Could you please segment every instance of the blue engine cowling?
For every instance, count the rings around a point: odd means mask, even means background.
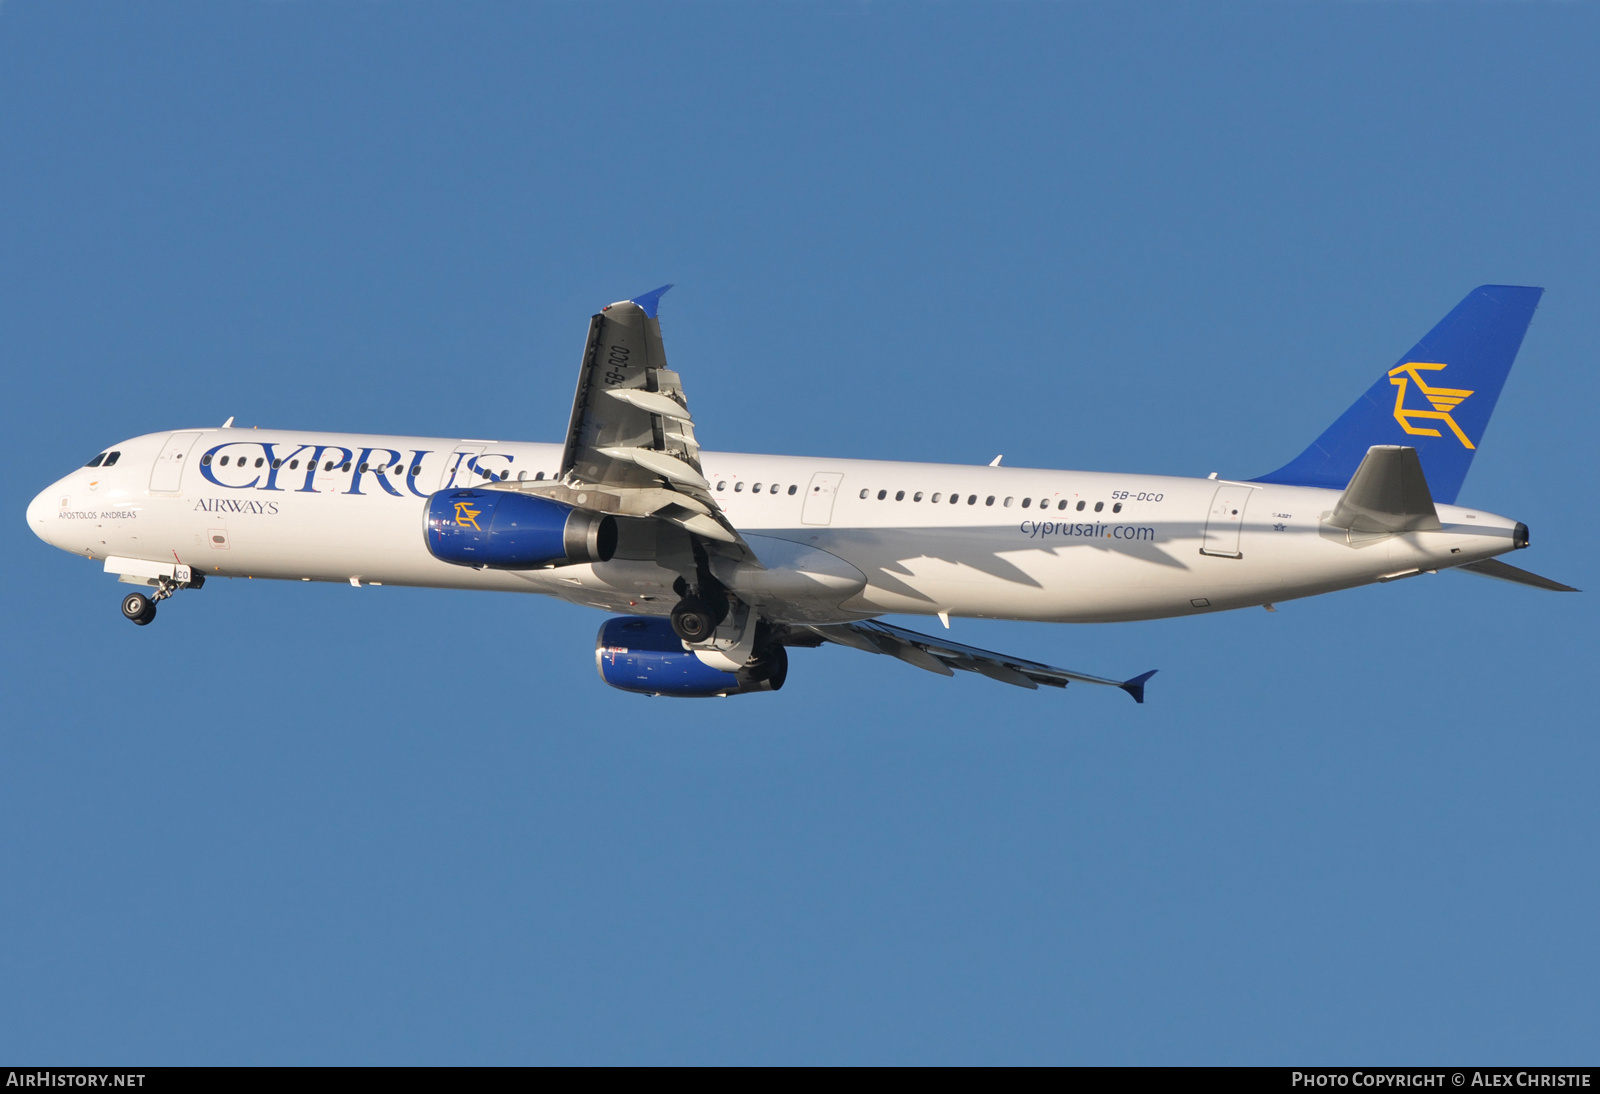
[[[780,690],[787,674],[787,655],[783,646],[771,646],[753,665],[732,674],[703,664],[692,652],[686,650],[667,619],[651,617],[615,617],[604,622],[597,637],[596,658],[599,674],[607,684],[620,689],[644,694],[683,697],[704,697]]]
[[[453,489],[431,494],[425,510],[425,536],[428,549],[437,559],[456,564],[515,570],[540,568],[545,566],[610,561],[618,544],[615,518],[532,495],[497,490]]]

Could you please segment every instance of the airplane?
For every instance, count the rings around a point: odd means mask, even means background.
[[[680,375],[668,367],[657,313],[667,286],[605,307],[590,319],[567,433],[562,444],[235,428],[233,424],[145,434],[113,445],[39,494],[27,508],[27,524],[44,542],[94,561],[137,590],[122,599],[122,615],[141,627],[153,621],[158,603],[217,576],[539,593],[613,613],[596,636],[596,668],[606,685],[651,696],[710,697],[780,690],[788,674],[788,650],[837,643],[947,676],[965,670],[1026,689],[1082,683],[1120,688],[1141,703],[1152,671],[1130,678],[1097,676],[960,644],[881,621],[882,614],[964,617],[1080,623],[1157,619],[1233,610],[1453,569],[1556,591],[1578,591],[1498,559],[1530,544],[1526,524],[1455,502],[1543,289],[1489,284],[1473,290],[1303,452],[1279,469],[1249,481],[1024,468],[781,456],[701,450]]]

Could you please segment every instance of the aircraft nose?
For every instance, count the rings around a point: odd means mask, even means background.
[[[49,519],[51,513],[55,487],[50,487],[38,494],[27,507],[26,520],[29,528],[43,541],[54,545],[49,533],[51,526]]]

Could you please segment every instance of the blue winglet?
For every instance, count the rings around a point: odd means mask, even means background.
[[[1158,670],[1151,670],[1119,685],[1121,689],[1130,694],[1137,703],[1143,704],[1145,685],[1148,680],[1155,675]]]
[[[656,318],[661,296],[674,286],[670,283],[630,300],[642,309],[648,318]]]

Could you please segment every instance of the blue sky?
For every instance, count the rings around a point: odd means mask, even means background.
[[[1226,616],[1091,628],[956,621],[953,638],[1107,675],[1160,668],[1144,707],[1090,688],[1028,693],[964,674],[951,681],[844,649],[797,651],[784,692],[719,701],[652,701],[604,688],[592,670],[597,613],[528,597],[217,581],[137,629],[119,619],[114,580],[31,537],[21,517],[32,494],[116,439],[237,416],[240,424],[550,440],[563,431],[587,318],[599,306],[672,280],[662,327],[710,448],[1226,476],[1260,475],[1292,457],[1475,284],[1548,287],[1461,499],[1532,526],[1522,566],[1595,589],[1597,344],[1600,10],[1581,5],[837,5],[49,4],[11,0],[0,9],[0,363],[5,557],[14,576],[0,612],[0,1059],[74,1063],[961,1062],[1555,1063],[1593,1058],[1599,1017],[1594,595],[1564,596],[1449,574]]]

